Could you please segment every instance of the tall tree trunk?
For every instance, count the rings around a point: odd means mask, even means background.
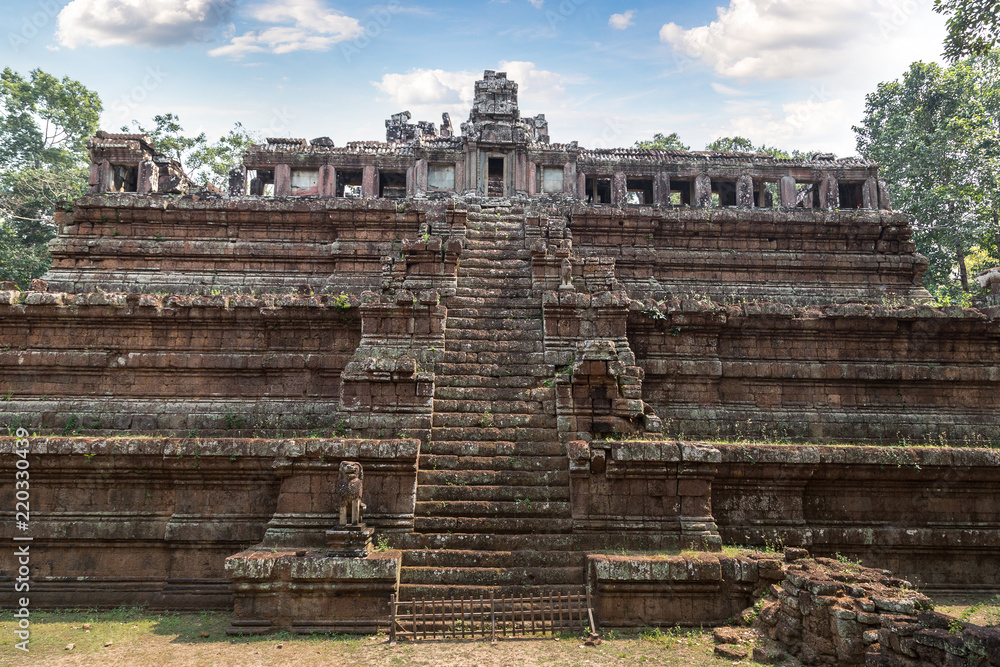
[[[997,266],[1000,266],[1000,217],[996,208],[993,208],[992,214],[994,233],[994,243],[996,252]]]
[[[965,292],[969,292],[968,272],[966,264],[964,250],[961,242],[959,242],[956,247],[956,253],[960,271],[960,277],[962,289]]]

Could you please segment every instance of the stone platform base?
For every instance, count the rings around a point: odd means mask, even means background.
[[[374,528],[369,528],[363,524],[356,525],[338,525],[334,528],[326,531],[327,555],[333,557],[337,556],[355,558],[366,557],[371,548],[372,536],[374,532]]]
[[[376,553],[360,558],[329,556],[320,551],[251,549],[226,558],[225,569],[234,586],[234,615],[228,634],[264,634],[280,630],[304,634],[320,632],[327,633],[372,634],[388,628],[391,614],[390,601],[398,586],[401,558],[399,551]]]
[[[715,552],[693,552],[672,556],[643,556],[587,555],[587,578],[593,595],[597,625],[602,628],[693,626],[716,626],[730,622],[749,606],[773,583],[782,580],[783,574],[781,558],[771,555],[745,555],[729,556]]]

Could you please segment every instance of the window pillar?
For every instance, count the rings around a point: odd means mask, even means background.
[[[290,165],[286,164],[277,164],[274,170],[274,197],[283,197],[290,196],[291,190],[291,174]]]

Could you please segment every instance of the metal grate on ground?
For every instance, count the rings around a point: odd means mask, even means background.
[[[566,632],[596,632],[589,589],[582,593],[549,592],[542,591],[525,595],[502,595],[497,598],[491,590],[490,597],[446,599],[420,599],[399,601],[393,596],[391,607],[390,641],[401,639],[419,640],[428,639],[466,639],[489,638],[493,641],[503,638],[550,636]]]

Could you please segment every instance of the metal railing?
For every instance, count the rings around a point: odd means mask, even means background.
[[[525,595],[502,595],[497,598],[491,590],[489,597],[446,599],[419,599],[400,601],[394,595],[391,602],[390,642],[400,639],[464,639],[489,638],[495,642],[499,636],[505,638],[552,635],[565,632],[596,632],[589,589],[579,593],[555,592],[535,592]]]

